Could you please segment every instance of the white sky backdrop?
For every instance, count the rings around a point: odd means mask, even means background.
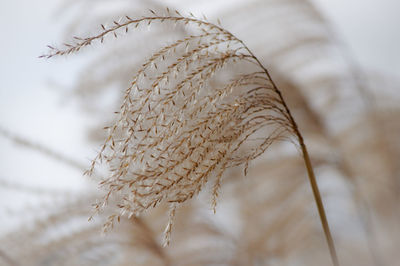
[[[0,126],[36,142],[44,144],[66,155],[84,161],[90,157],[96,147],[85,146],[85,136],[81,126],[88,122],[71,100],[65,102],[58,91],[49,85],[49,80],[55,80],[62,84],[69,84],[79,60],[72,56],[55,60],[38,59],[39,55],[47,50],[45,45],[55,43],[61,40],[65,22],[55,15],[60,0],[16,0],[8,1],[2,0],[0,4],[0,23],[1,27],[0,46]],[[361,65],[369,70],[390,74],[400,78],[400,0],[314,0],[332,23],[339,35]],[[26,182],[33,185],[64,188],[75,187],[82,178],[80,172],[69,169],[29,151],[24,151],[7,140],[0,138],[0,179],[13,180],[17,182]],[[197,13],[206,12],[210,7],[199,6],[200,10],[195,6],[191,10]],[[226,2],[232,5],[232,0]]]

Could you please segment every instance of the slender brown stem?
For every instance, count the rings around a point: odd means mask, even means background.
[[[304,160],[307,170],[310,183],[313,193],[318,210],[323,229],[325,234],[330,253],[334,266],[339,266],[339,263],[336,251],[331,233],[321,197],[318,186],[313,169],[311,163],[307,149],[301,136],[301,134],[299,140]]]
[[[329,249],[332,261],[334,266],[340,266],[338,259],[333,239],[330,230],[325,211],[314,172],[307,149],[304,143],[304,140],[292,115],[280,91],[272,79],[268,71],[251,51],[243,42],[239,40],[250,54],[251,56],[258,64],[263,70],[267,76],[273,87],[275,91],[278,95],[283,105],[288,116],[294,132],[298,139],[300,145],[308,175],[310,183],[318,210],[321,222]]]

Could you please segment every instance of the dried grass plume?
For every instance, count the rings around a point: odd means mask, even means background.
[[[162,203],[168,204],[170,209],[169,220],[165,230],[167,244],[169,240],[173,219],[177,207],[200,192],[207,182],[213,182],[211,200],[214,211],[224,172],[228,168],[243,165],[246,173],[249,162],[263,154],[270,145],[279,140],[289,140],[295,143],[302,152],[334,264],[338,265],[336,254],[310,160],[301,134],[280,92],[272,80],[267,70],[242,41],[220,26],[203,19],[196,18],[191,14],[187,17],[183,16],[177,11],[171,12],[168,8],[163,16],[151,11],[151,15],[137,19],[126,18],[120,22],[114,21],[114,25],[108,28],[102,25],[100,33],[94,36],[85,38],[75,37],[75,43],[66,45],[61,49],[50,47],[50,53],[43,56],[48,58],[76,52],[96,41],[103,42],[108,36],[115,37],[137,27],[161,23],[188,25],[191,34],[168,44],[148,58],[134,76],[131,85],[126,91],[115,124],[106,128],[109,132],[108,137],[87,173],[91,175],[99,164],[105,164],[109,170],[109,176],[100,183],[107,193],[101,202],[95,205],[98,212],[111,201],[116,203],[119,211],[110,216],[105,228],[113,225],[115,220],[120,220],[122,215],[136,216]]]

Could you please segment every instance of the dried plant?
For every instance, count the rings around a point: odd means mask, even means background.
[[[251,0],[220,8],[217,13],[228,29],[242,39],[274,78],[275,88],[264,71],[243,44],[218,29],[206,26],[208,20],[186,22],[177,14],[170,15],[175,19],[156,20],[152,18],[148,29],[144,18],[136,29],[135,23],[123,18],[107,24],[109,18],[129,13],[131,17],[140,17],[145,6],[158,11],[161,5],[155,1],[133,4],[131,0],[108,1],[74,0],[61,7],[60,11],[73,17],[64,35],[92,36],[90,25],[104,24],[100,33],[110,30],[103,39],[118,37],[118,41],[105,43],[91,52],[89,62],[80,69],[75,83],[64,96],[75,96],[90,119],[89,132],[90,142],[110,138],[98,159],[91,179],[96,183],[102,182],[106,195],[97,206],[100,211],[91,223],[87,223],[90,203],[104,196],[88,184],[84,191],[54,190],[27,183],[9,176],[0,180],[1,195],[3,199],[25,197],[35,200],[17,208],[9,200],[3,201],[0,216],[7,217],[3,231],[10,227],[11,233],[0,235],[0,264],[11,265],[315,265],[324,265],[329,260],[307,182],[303,159],[285,140],[290,140],[302,151],[287,112],[276,111],[272,105],[285,110],[275,89],[279,89],[307,144],[315,170],[321,182],[321,191],[327,200],[330,217],[334,216],[335,242],[339,249],[341,265],[396,265],[398,240],[398,178],[399,168],[396,159],[400,150],[397,139],[398,90],[389,93],[386,89],[399,83],[385,77],[377,80],[371,73],[365,74],[351,59],[351,54],[345,53],[330,25],[308,0]],[[81,154],[70,158],[47,144],[40,144],[0,128],[0,134],[20,147],[37,152],[49,159],[82,171]],[[168,218],[165,212],[175,208],[171,245],[161,248],[162,230]],[[241,109],[262,103],[263,107],[249,115],[249,109],[238,115],[232,111],[235,100]],[[51,54],[61,53],[88,40],[79,37],[62,49],[52,49]],[[119,219],[119,225],[104,236],[99,233],[104,223],[109,226]],[[160,94],[149,91],[162,74],[169,80],[159,82]],[[141,151],[135,163],[120,171],[122,163],[130,164],[135,151]],[[164,51],[146,60],[147,66],[141,63],[148,51]],[[143,207],[132,204],[129,198],[133,190]],[[198,122],[211,123],[210,129],[199,132]],[[266,153],[259,149],[269,136],[271,145]],[[217,149],[224,149],[228,154],[217,163]],[[174,1],[181,9],[193,5],[183,1]],[[227,53],[238,58],[220,64]],[[206,209],[208,200],[217,211],[215,215]],[[260,115],[272,120],[263,124],[260,119],[251,119]],[[226,121],[233,112],[232,124],[240,123],[238,129]],[[132,79],[136,80],[130,94],[126,93]],[[246,124],[249,120],[259,122],[259,128],[253,128],[254,124]],[[197,178],[200,182],[194,187],[189,181]],[[128,119],[140,115],[142,119],[134,122]],[[270,106],[264,107],[264,99],[271,99]],[[213,70],[207,64],[213,62],[218,66]],[[127,175],[118,179],[117,174],[125,171]],[[213,1],[213,10],[218,9],[218,1]],[[134,28],[136,34],[126,34],[125,25],[130,33]],[[216,163],[214,169],[206,173],[212,163]],[[157,208],[148,205],[156,199]],[[224,114],[217,122],[217,111]],[[113,115],[110,109],[118,110],[118,116]],[[141,217],[127,218],[132,213]],[[204,143],[194,142],[204,137]],[[191,161],[201,161],[195,167]],[[186,192],[178,196],[179,188]],[[167,43],[171,48],[158,46]],[[158,163],[172,168],[158,167]],[[243,179],[243,168],[248,176]],[[183,82],[179,92],[174,91]],[[99,129],[111,124],[105,131]],[[169,95],[176,105],[168,101]],[[197,69],[200,74],[191,76]],[[194,166],[194,171],[184,175]],[[176,131],[168,130],[171,125]]]
[[[116,123],[110,127],[108,137],[87,173],[92,175],[97,163],[106,162],[111,175],[100,183],[108,191],[103,201],[95,205],[99,212],[109,201],[111,197],[116,198],[120,212],[109,217],[106,228],[113,225],[115,219],[120,220],[122,215],[137,216],[162,202],[167,202],[170,207],[170,218],[165,231],[168,244],[173,220],[177,206],[198,194],[209,180],[213,178],[212,201],[214,212],[224,172],[227,168],[244,165],[245,174],[250,161],[263,154],[266,149],[276,141],[289,140],[295,143],[301,150],[333,262],[338,265],[337,257],[309,156],[302,136],[294,119],[279,90],[272,80],[268,71],[242,41],[220,26],[203,19],[182,16],[177,10],[173,15],[167,8],[167,15],[158,15],[152,10],[152,15],[133,20],[128,16],[124,22],[114,22],[114,26],[107,28],[102,25],[102,31],[97,35],[85,38],[75,37],[77,43],[65,45],[65,49],[50,47],[50,53],[43,56],[49,58],[76,52],[97,40],[101,42],[110,34],[117,38],[117,33],[146,24],[163,23],[195,25],[194,33],[164,47],[154,54],[144,63],[135,76],[130,87],[126,90]],[[231,72],[223,71],[229,67]],[[251,147],[243,149],[245,145]]]

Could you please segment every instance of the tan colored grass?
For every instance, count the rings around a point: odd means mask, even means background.
[[[102,31],[95,36],[84,38],[75,37],[76,44],[67,44],[65,49],[50,48],[50,53],[43,56],[49,58],[76,52],[96,41],[103,42],[108,35],[116,37],[119,31],[128,32],[130,27],[136,28],[144,24],[161,23],[181,24],[194,26],[197,33],[166,46],[154,54],[144,63],[135,76],[131,85],[127,90],[115,124],[108,128],[109,134],[97,157],[93,161],[91,167],[87,172],[90,176],[98,163],[105,162],[110,172],[109,177],[102,181],[101,185],[107,192],[103,200],[94,207],[100,212],[112,197],[117,198],[117,205],[121,212],[110,216],[105,228],[112,227],[115,220],[120,220],[122,215],[137,216],[163,202],[167,202],[170,207],[169,221],[165,230],[166,245],[168,244],[174,216],[178,206],[200,192],[207,182],[214,182],[212,193],[212,205],[215,210],[222,177],[226,169],[233,166],[243,165],[246,174],[249,162],[264,153],[267,148],[276,141],[288,139],[297,144],[302,153],[334,265],[339,265],[322,202],[309,157],[303,138],[279,90],[272,80],[268,71],[242,41],[220,26],[193,16],[184,17],[176,10],[172,16],[167,8],[167,15],[159,15],[150,10],[153,15],[137,19],[127,17],[125,22],[114,22],[114,26],[107,28],[101,25]],[[239,65],[248,71],[244,73],[230,72],[235,74],[230,76],[223,70],[228,67],[234,70]],[[242,144],[252,142],[252,148],[243,153]]]

